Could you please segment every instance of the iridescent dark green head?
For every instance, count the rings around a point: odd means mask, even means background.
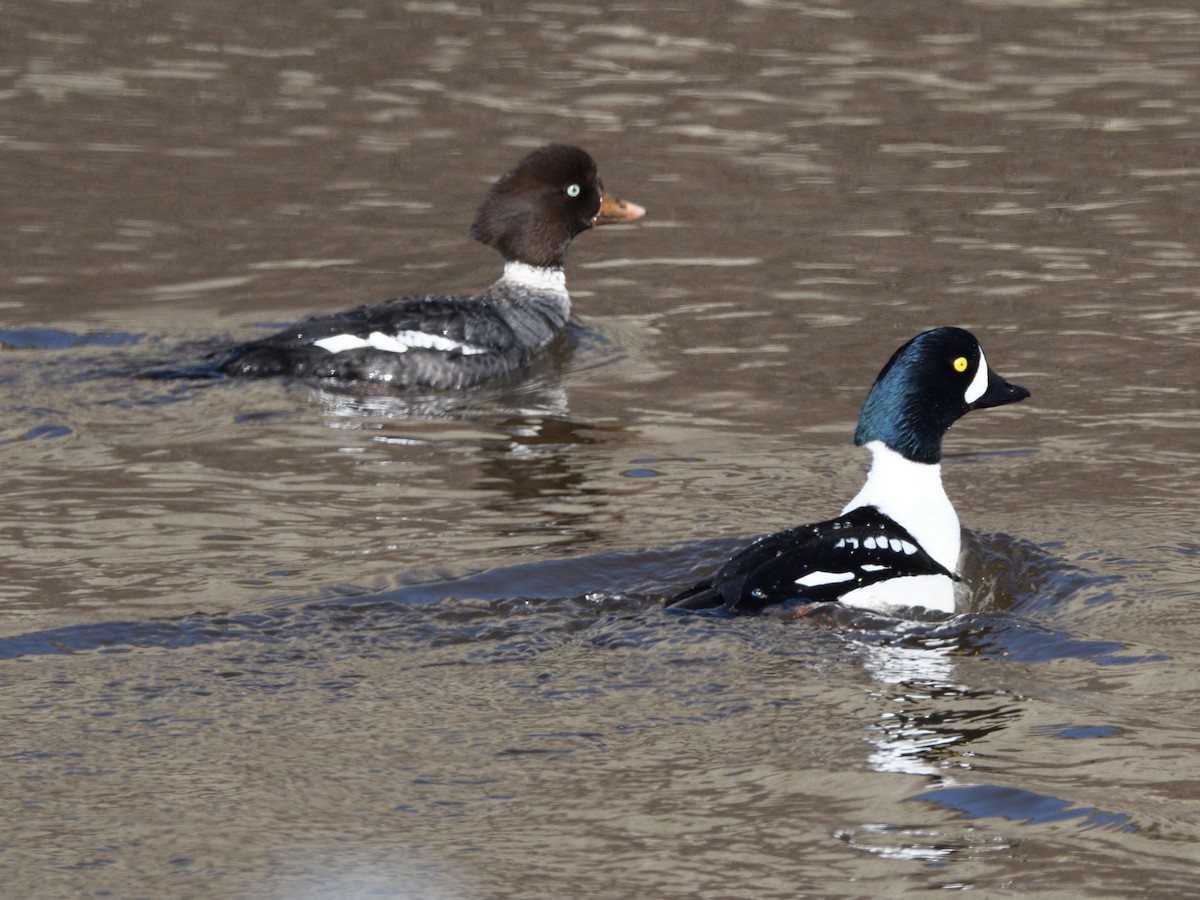
[[[940,327],[918,335],[897,350],[879,374],[867,398],[859,418],[854,440],[857,446],[878,440],[910,460],[923,463],[940,462],[942,438],[953,423],[970,410],[1004,405],[1030,397],[1029,390],[1008,382],[989,367],[979,342],[968,331],[953,327]]]

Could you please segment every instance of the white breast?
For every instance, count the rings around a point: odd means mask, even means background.
[[[873,506],[906,529],[931,556],[950,571],[956,571],[960,552],[961,528],[957,515],[944,490],[940,474],[940,465],[918,463],[908,460],[879,441],[871,441],[866,446],[873,453],[872,465],[863,488],[845,508],[842,513],[864,506]]]

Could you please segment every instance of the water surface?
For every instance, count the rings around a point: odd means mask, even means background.
[[[460,4],[7,3],[0,71],[0,193],[8,227],[0,249],[0,449],[5,463],[0,638],[3,756],[0,866],[13,896],[697,896],[896,895],[937,889],[1173,895],[1192,890],[1200,856],[1196,635],[1200,555],[1197,397],[1200,14],[1187,4],[752,2],[691,5],[549,3],[511,9]],[[497,277],[499,260],[465,234],[482,191],[529,149],[552,139],[580,143],[598,159],[606,187],[649,208],[645,221],[579,237],[567,273],[580,321],[528,374],[464,397],[353,397],[294,383],[143,379],[310,313],[405,293],[477,289]],[[734,621],[663,613],[660,602],[756,534],[830,516],[858,489],[867,460],[849,441],[867,387],[896,345],[940,323],[975,330],[996,369],[1034,392],[1030,402],[968,416],[950,432],[943,475],[965,525],[973,600],[964,615],[897,620],[829,610],[795,623],[770,615]]]

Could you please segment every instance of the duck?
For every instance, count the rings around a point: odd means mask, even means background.
[[[775,604],[808,604],[832,601],[885,614],[913,607],[945,613],[955,612],[961,536],[959,518],[943,487],[940,468],[943,438],[952,424],[971,410],[999,407],[1029,398],[1030,391],[1003,378],[990,367],[978,339],[962,328],[944,326],[920,333],[894,352],[871,387],[857,422],[853,443],[871,452],[871,463],[864,485],[836,518],[761,537],[733,556],[712,575],[668,600],[668,608],[685,611],[713,610],[729,614],[753,614]]]
[[[227,352],[215,367],[220,374],[247,377],[286,376],[324,381],[385,385],[390,389],[461,390],[500,377],[527,364],[562,332],[572,313],[563,270],[568,248],[574,237],[595,226],[635,221],[645,215],[645,208],[605,193],[593,158],[575,145],[549,144],[528,154],[492,185],[481,203],[470,228],[470,236],[499,252],[505,264],[500,278],[477,295],[410,295],[331,314],[315,315],[269,336],[246,342]]]

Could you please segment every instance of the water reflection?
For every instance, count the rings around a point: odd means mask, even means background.
[[[1103,662],[1113,662],[1120,647],[1099,645],[1061,635],[1049,646],[1044,641],[1044,630],[1015,636],[1021,626],[1011,626],[1009,647],[988,646],[978,635],[988,631],[988,617],[974,614],[920,627],[861,618],[844,624],[861,644],[861,659],[872,684],[868,694],[876,706],[877,719],[867,725],[865,737],[872,747],[866,761],[868,768],[884,774],[920,777],[926,784],[907,799],[930,803],[970,819],[993,817],[1029,825],[1076,820],[1080,828],[1114,828],[1130,833],[1137,830],[1130,815],[1079,805],[1069,800],[987,780],[996,777],[996,747],[1024,740],[1004,737],[1005,730],[1022,728],[1031,700],[1007,688],[969,686],[967,673],[955,672],[961,661],[991,658],[1012,666],[1019,656],[1059,660],[1074,653]],[[981,846],[970,830],[948,825],[936,828],[907,821],[882,822],[877,819],[837,832],[840,838],[857,849],[882,858],[936,861],[959,855],[975,855],[1010,848],[1010,841],[995,839]],[[1116,733],[1110,727],[1064,728],[1054,734],[1075,739],[1106,738]],[[1026,648],[1022,654],[1009,654],[1020,646]],[[1128,663],[1142,661],[1128,656],[1121,661]],[[872,624],[885,630],[862,630]]]
[[[965,761],[971,754],[971,744],[1002,728],[1021,713],[1021,704],[1005,694],[974,690],[953,681],[955,643],[936,641],[916,646],[875,644],[865,649],[864,667],[879,688],[872,696],[883,707],[878,721],[867,736],[875,748],[868,759],[868,765],[879,772],[950,777],[950,770],[970,767]]]

